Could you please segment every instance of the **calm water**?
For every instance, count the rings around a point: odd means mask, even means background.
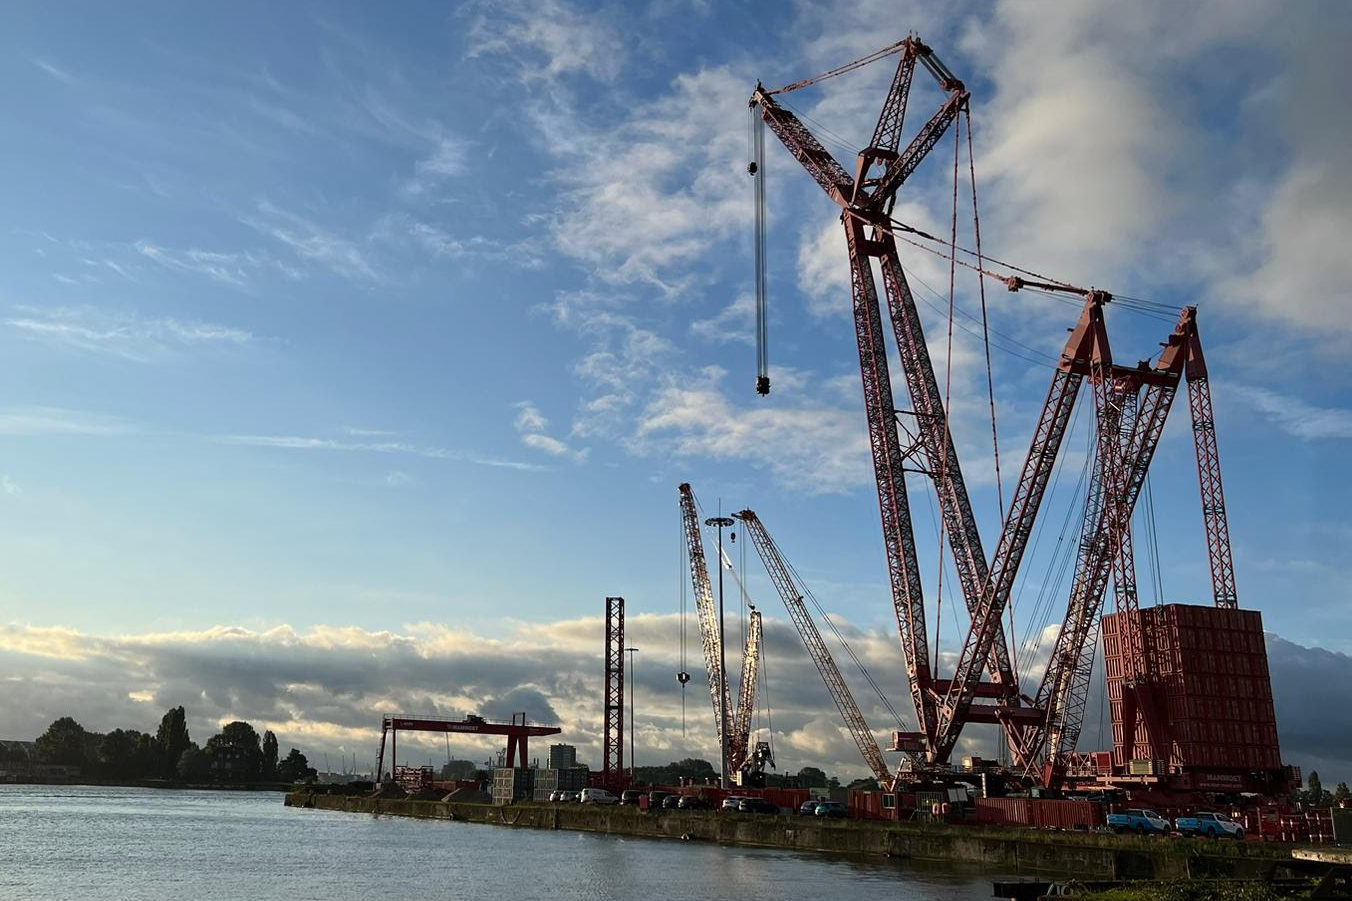
[[[237,901],[268,899],[322,899],[326,901],[388,897],[555,899],[628,899],[827,898],[837,901],[892,899],[989,899],[992,876],[885,862],[873,863],[783,852],[457,823],[390,818],[286,808],[275,793],[185,792],[93,787],[0,786],[0,899],[143,899]]]

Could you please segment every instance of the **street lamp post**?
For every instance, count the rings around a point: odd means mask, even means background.
[[[736,520],[722,515],[706,519],[705,525],[718,528],[718,568],[719,614],[718,619],[720,666],[720,737],[721,769],[720,784],[723,789],[731,788],[728,752],[728,699],[724,622],[723,530],[734,525]]]
[[[630,692],[629,712],[630,716],[629,732],[630,736],[630,780],[632,785],[635,780],[635,757],[634,750],[635,746],[634,725],[634,685],[635,659],[633,655],[640,650],[635,647],[626,647],[625,651],[629,656],[629,672],[628,676]]]

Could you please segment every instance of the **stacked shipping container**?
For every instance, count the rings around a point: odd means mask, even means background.
[[[535,770],[521,767],[512,768],[496,768],[493,772],[492,802],[498,805],[509,804],[519,800],[530,799],[532,794]]]
[[[555,791],[581,791],[589,786],[589,771],[585,766],[556,769],[543,769],[536,771],[534,781],[534,801],[548,801],[551,793]]]
[[[1112,708],[1115,755],[1125,765],[1132,757],[1163,761],[1170,770],[1203,769],[1270,771],[1282,768],[1261,617],[1257,611],[1175,604],[1139,610],[1156,682],[1155,703],[1167,722],[1167,744],[1157,745],[1153,735],[1143,751],[1144,730],[1138,726],[1135,753],[1124,747],[1122,703],[1123,684],[1128,674],[1120,613],[1103,616],[1103,635],[1109,700]]]

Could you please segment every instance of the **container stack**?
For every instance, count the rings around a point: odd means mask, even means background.
[[[1138,727],[1135,754],[1123,748],[1123,686],[1129,669],[1124,654],[1120,613],[1103,616],[1103,636],[1117,760],[1126,759],[1131,773],[1138,768],[1150,773],[1210,770],[1198,777],[1224,780],[1224,771],[1269,772],[1282,769],[1261,615],[1258,611],[1176,604],[1140,610],[1154,674],[1154,702],[1167,723],[1166,742],[1151,735],[1143,755],[1140,744],[1144,731]]]
[[[571,791],[580,792],[589,786],[589,770],[585,767],[574,767],[544,769],[536,771],[534,783],[533,796],[535,801],[548,801],[551,793],[555,791]]]
[[[495,805],[504,805],[531,798],[534,785],[535,769],[520,767],[503,767],[494,769],[493,774],[492,800]]]

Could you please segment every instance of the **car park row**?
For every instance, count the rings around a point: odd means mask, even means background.
[[[550,792],[548,799],[550,803],[577,803],[601,806],[635,806],[650,810],[664,809],[697,810],[714,809],[715,805],[698,795],[659,791],[642,792],[635,790],[626,790],[617,796],[604,789],[588,788],[580,792],[563,790]],[[717,809],[736,812],[777,815],[788,811],[761,797],[730,795],[722,800]],[[849,809],[845,802],[813,799],[803,803],[797,810],[798,815],[842,819],[849,817]]]

